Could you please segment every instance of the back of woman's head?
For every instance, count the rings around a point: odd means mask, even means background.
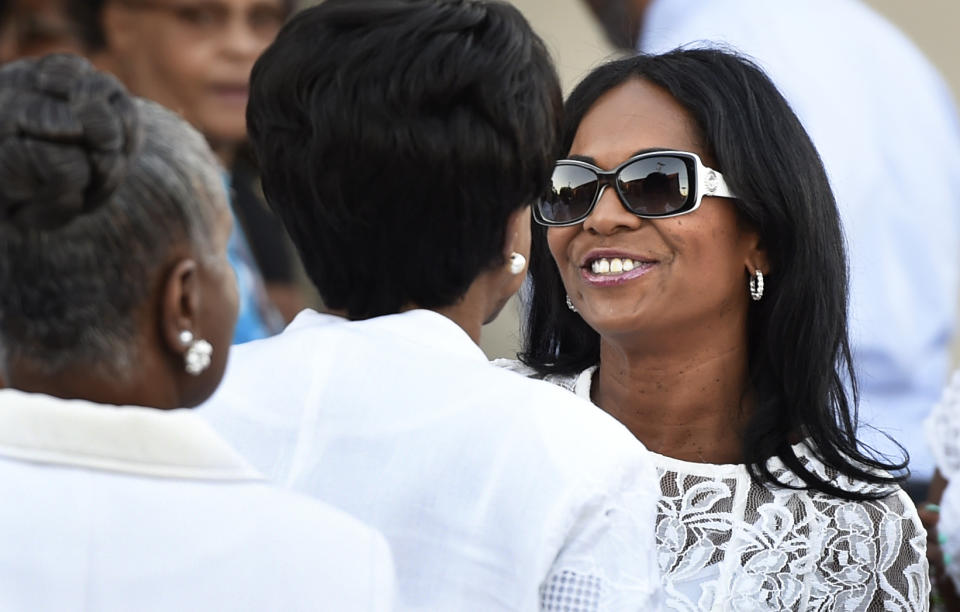
[[[689,112],[709,154],[737,197],[735,205],[742,220],[757,231],[771,264],[763,299],[751,304],[748,316],[749,379],[754,393],[755,412],[743,438],[744,455],[756,479],[772,482],[764,460],[777,455],[814,488],[837,494],[843,493],[801,467],[789,443],[797,434],[808,438],[826,463],[861,480],[887,482],[859,466],[901,468],[876,460],[859,449],[855,440],[856,392],[848,396],[843,380],[854,381],[847,331],[847,272],[843,236],[836,204],[818,153],[793,111],[768,77],[750,61],[722,50],[688,49],[657,56],[638,56],[610,63],[593,71],[566,100],[563,146],[568,151],[583,117],[603,94],[632,79],[642,79],[664,88]],[[531,270],[534,288],[525,333],[525,361],[543,371],[573,372],[598,362],[600,337],[577,315],[565,309],[563,285],[546,245],[546,228],[538,227],[535,231]]]
[[[408,304],[435,309],[455,303],[481,272],[501,263],[507,218],[542,192],[556,159],[561,105],[559,82],[545,47],[516,9],[503,2],[471,0],[329,0],[292,18],[253,70],[248,118],[251,140],[262,169],[265,194],[286,225],[310,276],[328,307],[345,311],[352,319],[395,313]]]
[[[162,271],[178,248],[204,252],[213,219],[225,201],[217,164],[201,136],[171,113],[154,104],[130,97],[114,78],[94,70],[84,59],[66,55],[18,61],[0,69],[0,238],[0,346],[4,351],[0,363],[27,362],[36,370],[52,374],[77,365],[120,377],[129,372],[137,349],[146,304]]]

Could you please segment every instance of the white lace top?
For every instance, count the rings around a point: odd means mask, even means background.
[[[937,530],[941,540],[941,548],[945,558],[950,560],[946,565],[946,572],[960,591],[960,371],[954,373],[950,382],[944,390],[940,401],[934,407],[924,423],[929,444],[936,461],[937,468],[948,482],[941,499]]]
[[[666,594],[666,610],[928,610],[929,585],[925,533],[910,498],[901,491],[875,502],[849,502],[820,492],[761,487],[751,480],[745,465],[721,465],[687,462],[652,453],[658,468],[662,496],[658,506],[657,529],[658,558]],[[540,375],[517,361],[499,360],[495,364],[531,377],[543,378],[589,400],[594,366],[575,376]],[[804,443],[793,447],[807,467],[845,489],[863,492],[878,490],[875,485],[849,480],[818,461]],[[802,481],[775,458],[768,465],[780,481],[802,485]]]

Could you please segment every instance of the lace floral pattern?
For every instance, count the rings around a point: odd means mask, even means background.
[[[817,492],[761,487],[752,482],[745,466],[689,463],[654,454],[661,486],[656,532],[659,566],[664,577],[665,609],[685,611],[704,610],[805,610],[908,611],[928,609],[929,578],[926,557],[926,534],[908,497],[900,490],[877,501],[851,502]],[[793,448],[808,469],[846,489],[859,492],[878,492],[877,486],[852,480],[823,465],[804,443]],[[549,376],[544,379],[588,398],[593,367],[578,376]],[[802,485],[802,481],[775,458],[768,467],[784,483]],[[496,364],[533,377],[533,371],[518,363],[501,360]]]

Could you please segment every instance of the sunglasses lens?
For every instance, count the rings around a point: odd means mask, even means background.
[[[693,161],[680,158],[663,156],[639,159],[623,168],[618,177],[618,187],[631,210],[638,215],[655,217],[674,214],[688,208],[693,202],[693,191],[690,184],[693,173]]]
[[[589,169],[574,165],[565,165],[561,164],[556,166],[553,174],[550,188],[548,192],[539,202],[537,208],[539,216],[544,222],[558,224],[571,223],[586,217],[598,189],[598,183],[597,176]]]

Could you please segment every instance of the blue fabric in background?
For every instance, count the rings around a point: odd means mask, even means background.
[[[246,240],[242,227],[233,212],[230,176],[224,174],[224,181],[234,218],[233,230],[229,239],[227,249],[228,259],[236,275],[238,294],[238,316],[233,339],[233,344],[241,344],[273,335],[282,329],[282,321],[270,303],[258,268]]]
[[[236,222],[228,243],[228,259],[235,273],[237,281],[239,309],[233,340],[234,344],[239,344],[267,337],[271,334],[260,312],[257,293],[258,273],[249,254],[242,229]]]

